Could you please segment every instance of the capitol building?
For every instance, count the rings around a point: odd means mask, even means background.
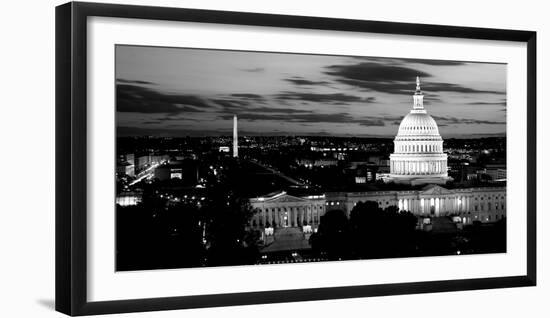
[[[306,249],[310,246],[307,240],[311,234],[317,230],[322,216],[329,210],[342,210],[349,217],[352,210],[359,202],[372,201],[378,203],[379,207],[384,208],[395,206],[401,211],[409,211],[418,217],[418,229],[436,219],[445,219],[455,224],[456,228],[478,221],[484,223],[496,222],[506,217],[506,186],[501,184],[492,184],[474,187],[466,187],[446,182],[452,181],[447,172],[447,156],[444,152],[442,139],[436,122],[427,112],[423,104],[423,94],[420,87],[420,81],[417,77],[412,110],[402,119],[394,141],[394,151],[390,156],[390,175],[385,181],[389,183],[384,189],[361,191],[327,192],[318,195],[294,196],[283,191],[260,197],[250,199],[250,204],[256,213],[251,220],[249,226],[262,232],[263,240],[269,244],[263,252]],[[397,184],[395,189],[391,189],[391,183]],[[277,244],[278,237],[281,242]]]
[[[390,155],[390,176],[389,180],[398,183],[404,183],[413,185],[422,184],[445,184],[449,179],[447,172],[447,156],[443,151],[443,139],[441,138],[437,124],[433,118],[428,114],[423,104],[423,96],[420,86],[420,79],[417,77],[415,94],[413,96],[414,103],[410,112],[405,116],[400,125],[394,141],[394,153]]]

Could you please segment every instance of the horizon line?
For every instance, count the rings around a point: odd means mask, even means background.
[[[275,134],[271,135],[253,134],[240,134],[240,138],[249,137],[314,137],[327,138],[325,137],[334,138],[358,138],[393,139],[396,137],[388,134],[388,136],[382,135],[358,135],[354,136],[346,135],[325,135],[321,134],[313,135],[289,134]],[[189,138],[187,137],[196,138],[223,137],[232,138],[232,134],[214,135],[165,135],[167,136],[159,135],[141,134],[143,135],[119,135],[115,138],[142,137],[167,138]],[[507,133],[496,133],[494,134],[480,134],[464,135],[442,136],[443,139],[471,139],[494,138],[505,138]]]

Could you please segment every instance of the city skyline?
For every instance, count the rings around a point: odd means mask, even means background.
[[[445,138],[473,138],[489,136],[506,136],[506,64],[434,60],[419,60],[390,58],[335,56],[154,47],[124,46],[117,45],[116,50],[117,136],[140,136],[147,135],[171,137],[232,135],[233,115],[239,117],[239,136],[284,135],[351,137],[377,137],[390,138],[394,136],[401,120],[411,110],[416,76],[420,76],[427,109],[440,126],[440,133]]]

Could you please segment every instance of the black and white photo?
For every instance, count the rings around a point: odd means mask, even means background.
[[[467,61],[281,53],[150,46],[117,45],[115,49],[116,121],[116,224],[116,271],[243,265],[260,265],[390,258],[506,253],[506,175],[506,116],[507,112],[506,63]]]

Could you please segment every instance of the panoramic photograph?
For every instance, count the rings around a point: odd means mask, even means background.
[[[454,256],[506,252],[506,106],[506,64],[487,62],[284,53],[124,45],[115,45],[116,118],[115,203],[116,271],[127,271],[220,266],[255,265],[440,256]]]

